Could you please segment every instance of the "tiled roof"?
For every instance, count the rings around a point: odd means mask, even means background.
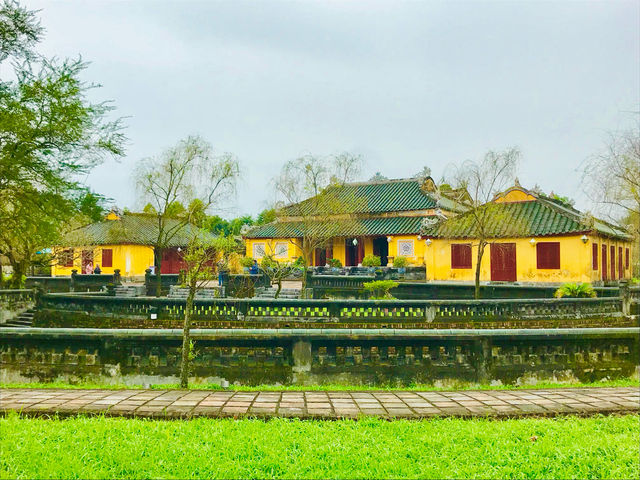
[[[157,241],[158,229],[158,221],[155,215],[132,213],[124,213],[116,220],[103,220],[74,230],[67,235],[65,246],[80,245],[99,245],[122,244],[152,245]],[[175,219],[168,219],[165,224],[166,231],[177,231],[168,242],[169,247],[186,246],[194,235],[200,235],[205,234],[196,227],[190,224],[180,226],[180,221]]]
[[[595,218],[591,227],[586,220],[578,210],[544,198],[538,198],[532,201],[508,203],[490,203],[485,208],[491,208],[490,216],[494,220],[488,223],[488,237],[500,238],[559,235],[594,231],[606,236],[628,239],[628,234],[621,228]],[[473,215],[469,212],[446,220],[427,231],[424,235],[436,238],[478,238],[478,231]]]
[[[306,230],[310,236],[317,235],[319,231],[324,236],[337,236],[341,237],[360,236],[418,234],[424,217],[416,217],[397,216],[381,218],[368,218],[351,221],[340,222],[340,221],[306,223],[302,222],[275,222],[251,229],[244,237],[253,239],[266,238],[300,238]]]
[[[417,179],[397,179],[380,181],[348,184],[330,187],[323,193],[331,199],[325,202],[315,202],[311,200],[306,200],[298,204],[286,207],[280,212],[280,216],[321,215],[329,215],[339,213],[378,214],[386,212],[414,211],[432,209],[440,207],[451,210],[461,207],[449,198],[444,197],[440,203],[433,197],[421,189],[421,181]],[[338,204],[343,211],[337,212],[331,208],[334,204]]]

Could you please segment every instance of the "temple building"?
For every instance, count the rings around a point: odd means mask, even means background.
[[[65,244],[54,248],[57,261],[52,267],[52,276],[68,276],[74,269],[79,273],[90,273],[99,265],[102,273],[109,274],[118,268],[123,277],[143,278],[146,270],[154,265],[154,249],[152,245],[156,242],[158,233],[158,221],[155,215],[136,213],[127,213],[119,214],[111,211],[103,220],[74,230],[67,235]],[[178,273],[183,266],[181,251],[187,246],[195,228],[189,224],[181,225],[179,220],[168,219],[166,225],[167,230],[176,230],[162,256],[161,273]]]
[[[517,182],[515,186],[498,195],[488,205],[491,220],[485,224],[487,243],[481,263],[480,281],[517,282],[581,282],[598,283],[631,278],[631,255],[632,237],[622,228],[582,213],[563,201],[522,188]],[[475,277],[479,241],[478,224],[471,211],[438,223],[423,234],[426,242],[425,259],[427,280],[441,280],[472,281]]]
[[[338,259],[343,266],[358,266],[366,255],[372,254],[381,257],[382,265],[386,265],[399,256],[406,257],[411,265],[424,265],[425,243],[421,233],[429,219],[445,218],[464,212],[467,207],[459,200],[460,192],[449,189],[438,188],[431,177],[422,178],[400,179],[364,182],[328,187],[319,201],[317,197],[283,208],[274,222],[254,228],[245,233],[246,255],[258,260],[267,255],[272,255],[277,259],[293,261],[301,256],[302,237],[322,239],[322,244],[313,244],[312,265],[323,266],[332,258]]]

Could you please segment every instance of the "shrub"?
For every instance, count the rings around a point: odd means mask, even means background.
[[[246,257],[241,257],[239,260],[239,262],[242,267],[249,268],[252,266],[254,261],[253,258],[244,256]]]
[[[332,258],[327,260],[328,265],[333,268],[338,268],[342,267],[341,261],[339,259],[335,258]]]
[[[295,267],[300,268],[304,267],[304,260],[302,256],[298,257],[297,257],[293,263],[294,268]]]
[[[378,281],[366,282],[363,284],[365,291],[367,291],[372,299],[393,299],[394,297],[390,294],[390,290],[398,286],[398,283],[392,280],[376,280]]]
[[[592,298],[596,297],[596,292],[590,284],[586,283],[566,283],[559,287],[556,291],[554,295],[557,298],[569,297],[572,298]]]
[[[381,259],[379,256],[373,255],[372,254],[364,257],[362,261],[362,266],[369,267],[373,267],[380,266],[381,264]]]
[[[397,256],[399,257],[394,258],[393,263],[394,268],[404,268],[408,266],[408,261],[406,257],[402,256]]]

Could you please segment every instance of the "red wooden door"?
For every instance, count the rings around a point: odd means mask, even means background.
[[[622,247],[618,247],[618,279],[622,279],[624,271],[623,266],[623,251]]]
[[[164,249],[162,255],[161,274],[176,274],[180,273],[180,269],[183,268],[183,263],[180,252],[175,248]]]
[[[605,281],[608,279],[607,262],[607,246],[603,244],[602,247],[602,280]]]
[[[490,247],[491,279],[493,281],[506,281],[513,282],[517,280],[516,263],[516,243],[493,243]]]
[[[615,269],[616,271],[615,260],[615,246],[611,245],[613,246],[610,246],[610,257],[609,261],[610,267],[610,276],[611,280],[615,280],[616,278],[616,274]]]

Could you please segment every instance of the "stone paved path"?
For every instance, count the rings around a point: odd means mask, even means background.
[[[103,414],[114,416],[168,418],[188,418],[197,416],[216,417],[250,417],[357,418],[363,416],[374,416],[386,418],[421,418],[439,416],[494,416],[498,417],[551,416],[562,414],[629,413],[640,411],[640,395],[638,388],[581,388],[530,390],[456,391],[350,391],[338,392],[302,391],[275,392],[267,391],[252,392],[177,390],[73,390],[51,389],[0,389],[0,413],[19,411],[31,415],[54,414],[66,415],[85,414]]]

